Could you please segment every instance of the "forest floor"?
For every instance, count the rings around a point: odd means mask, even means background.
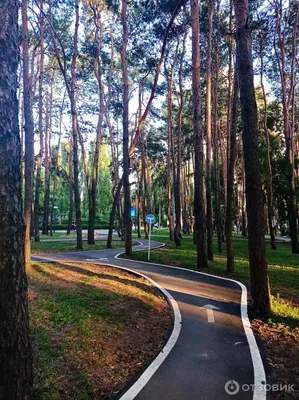
[[[146,280],[116,269],[103,266],[87,264],[49,264],[33,262],[32,269],[28,271],[29,285],[29,307],[34,359],[34,399],[45,400],[67,399],[65,400],[111,399],[121,390],[130,379],[156,357],[166,342],[172,323],[172,311],[161,293]]]
[[[299,256],[292,254],[289,243],[277,242],[277,251],[271,250],[269,242],[266,246],[273,305],[273,310],[267,319],[255,315],[251,315],[252,326],[263,344],[267,354],[268,362],[273,368],[278,384],[293,384],[296,391],[275,393],[275,399],[298,399],[299,389]],[[196,269],[196,249],[191,235],[184,235],[181,247],[176,247],[174,243],[166,237],[160,237],[165,232],[157,230],[157,235],[153,232],[152,236],[153,240],[161,241],[167,245],[163,248],[151,251],[151,262],[176,266],[191,269]],[[223,253],[217,253],[217,245],[214,237],[214,260],[204,272],[238,280],[244,283],[249,287],[249,275],[248,246],[247,239],[239,235],[234,235],[233,243],[235,258],[235,272],[231,274],[226,274],[226,264],[225,243],[223,247]],[[147,261],[147,252],[135,252],[131,258],[136,260]]]

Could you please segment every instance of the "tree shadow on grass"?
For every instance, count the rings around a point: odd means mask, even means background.
[[[163,331],[166,338],[169,327],[165,312],[156,316],[149,304],[150,299],[146,297],[145,291],[149,294],[149,286],[138,282],[138,289],[143,290],[140,294],[130,293],[128,286],[133,286],[134,282],[129,279],[88,271],[83,268],[72,268],[72,277],[68,275],[68,270],[61,264],[33,264],[32,273],[29,278],[30,286],[37,294],[35,301],[30,303],[30,314],[35,364],[35,378],[34,399],[63,398],[67,400],[74,399],[92,399],[96,390],[100,398],[111,399],[122,386],[132,371],[136,370],[141,354],[145,353],[149,357],[159,351],[160,342],[155,339],[156,329]],[[93,282],[81,282],[84,277],[106,280],[108,275],[109,281],[116,281],[119,285],[119,293],[109,289],[109,285],[104,289],[94,286]],[[132,364],[130,371],[125,371],[132,357]],[[138,351],[134,350],[137,340],[139,344]],[[156,328],[151,330],[152,325]]]
[[[33,264],[33,269],[37,272],[38,276],[34,276],[30,278],[30,282],[33,287],[40,291],[41,295],[39,301],[43,309],[47,311],[47,315],[57,324],[63,326],[70,324],[78,324],[87,319],[93,317],[104,317],[110,320],[123,322],[127,319],[124,314],[125,309],[139,309],[140,312],[153,308],[153,306],[148,295],[158,294],[156,289],[140,282],[107,274],[95,273],[80,267],[60,264],[54,265],[65,270],[69,270],[78,274],[75,280],[68,280],[67,275],[65,278],[57,275],[54,270],[51,272],[52,265],[45,265],[45,267],[37,264]],[[113,284],[115,282],[121,285],[112,291],[112,287],[99,288],[93,285],[93,282],[82,281],[83,276],[99,279]],[[129,286],[137,287],[141,292],[134,293],[130,290]],[[133,311],[132,319],[136,313]]]
[[[120,283],[126,285],[134,286],[148,293],[154,294],[158,294],[157,289],[147,284],[141,282],[141,278],[136,275],[131,274],[135,279],[127,279],[119,276],[113,275],[106,273],[95,272],[88,269],[85,269],[82,267],[67,264],[57,263],[57,265],[64,269],[83,275],[88,277],[92,277],[107,281],[112,281]],[[125,271],[124,274],[128,274]]]

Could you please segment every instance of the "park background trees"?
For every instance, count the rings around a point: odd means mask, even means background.
[[[119,236],[124,240],[127,256],[132,252],[132,217],[141,237],[143,227],[145,238],[151,228],[145,221],[146,213],[156,213],[159,224],[169,228],[169,237],[180,248],[183,234],[193,234],[197,253],[196,269],[213,268],[213,241],[217,238],[217,251],[221,252],[225,241],[228,275],[234,271],[233,230],[248,237],[252,307],[265,315],[271,308],[264,235],[270,233],[272,250],[275,251],[275,232],[289,231],[291,242],[290,252],[298,253],[298,161],[299,143],[298,120],[298,39],[299,5],[293,0],[249,1],[245,0],[167,1],[137,2],[92,0],[56,1],[52,0],[32,1],[23,0],[20,8],[21,24],[19,35],[17,29],[18,6],[15,1],[4,0],[0,7],[1,50],[0,55],[1,191],[1,325],[1,386],[11,399],[11,388],[15,389],[14,398],[30,398],[32,378],[30,345],[28,326],[26,269],[30,269],[31,239],[40,241],[40,233],[51,236],[56,228],[65,228],[69,234],[75,224],[77,250],[84,249],[82,229],[86,227],[88,244],[95,244],[95,228],[109,228],[107,247],[111,247],[112,229],[117,226]],[[20,64],[18,69],[18,45],[20,49]],[[137,216],[131,217],[132,206]],[[18,91],[19,108],[15,99]]]
[[[113,228],[117,228],[120,237],[125,240],[127,254],[131,253],[131,226],[133,221],[139,237],[144,233],[147,238],[149,227],[145,222],[146,213],[155,213],[160,226],[169,227],[169,237],[180,247],[183,233],[193,234],[198,253],[197,267],[213,267],[213,241],[220,253],[226,247],[228,274],[234,270],[233,231],[250,236],[250,176],[255,176],[256,192],[252,206],[259,204],[259,213],[252,211],[260,228],[260,249],[265,234],[270,233],[273,250],[278,229],[289,230],[292,240],[291,251],[297,252],[297,247],[298,113],[297,62],[298,6],[292,1],[267,3],[260,1],[249,2],[248,17],[252,46],[251,52],[254,85],[251,89],[251,111],[257,105],[256,123],[244,122],[243,96],[250,88],[241,86],[238,59],[236,12],[239,2],[214,0],[203,2],[154,1],[150,8],[143,2],[91,1],[81,0],[62,2],[45,1],[23,3],[22,43],[20,78],[20,122],[25,164],[23,186],[25,196],[24,211],[31,237],[40,240],[39,227],[45,235],[53,233],[55,228],[63,228],[70,232],[72,225],[77,227],[77,249],[83,248],[82,227],[88,230],[87,239],[90,244],[95,243],[95,228],[110,228],[107,246],[111,246]],[[198,33],[192,34],[192,24],[198,17]],[[252,136],[256,155],[248,150]],[[260,170],[260,180],[256,179],[257,175],[254,166]],[[32,120],[34,135],[34,151],[32,145]],[[137,216],[131,217],[131,205]],[[30,245],[27,228],[26,246]],[[246,134],[249,124],[253,130]]]

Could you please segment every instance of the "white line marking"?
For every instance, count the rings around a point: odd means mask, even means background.
[[[214,313],[213,310],[208,309],[207,312],[208,322],[210,323],[214,323],[215,321],[214,317]]]
[[[155,263],[150,263],[141,261],[133,260],[129,260],[123,259],[124,261],[128,261],[137,263],[148,264],[159,266],[167,268],[171,268],[190,272],[211,277],[222,280],[230,281],[235,283],[240,286],[242,291],[241,296],[241,316],[242,322],[250,350],[254,372],[254,387],[253,400],[266,400],[266,392],[267,391],[263,390],[266,384],[266,376],[262,360],[256,341],[250,322],[248,315],[247,302],[247,289],[245,285],[239,281],[202,272],[191,270],[184,268]],[[131,400],[135,397],[129,398],[123,398],[120,400]],[[114,257],[117,258],[124,253],[119,253]],[[164,247],[166,245],[162,244],[156,248]],[[135,385],[140,381],[138,380]]]
[[[209,304],[206,305],[200,308],[206,309],[207,311],[208,322],[210,323],[214,323],[215,321],[214,314],[214,310],[219,310],[221,309],[217,307]]]

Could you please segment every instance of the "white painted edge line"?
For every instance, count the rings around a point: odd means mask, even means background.
[[[152,377],[167,357],[176,343],[178,339],[181,329],[182,320],[180,311],[177,303],[170,293],[156,282],[150,278],[143,274],[134,270],[125,267],[121,267],[110,263],[104,264],[106,265],[138,275],[144,278],[150,282],[162,292],[167,298],[173,310],[174,316],[174,323],[172,332],[166,344],[159,354],[138,379],[122,396],[119,400],[131,400],[135,398],[138,394],[144,387]],[[115,257],[119,255],[124,253],[118,253]]]
[[[241,296],[241,317],[243,326],[250,350],[254,372],[254,385],[253,400],[266,400],[267,393],[265,389],[266,381],[266,376],[264,367],[261,356],[250,322],[248,315],[247,300],[247,289],[245,285],[239,281],[202,272],[191,270],[184,268],[162,264],[146,262],[135,260],[128,260],[131,262],[146,264],[148,264],[170,268],[196,273],[196,274],[208,276],[219,279],[233,282],[239,285],[242,291]],[[119,400],[130,400],[135,397],[123,397]],[[160,248],[165,246],[164,243],[154,248]],[[116,260],[120,255],[125,253],[120,253],[115,256]]]

